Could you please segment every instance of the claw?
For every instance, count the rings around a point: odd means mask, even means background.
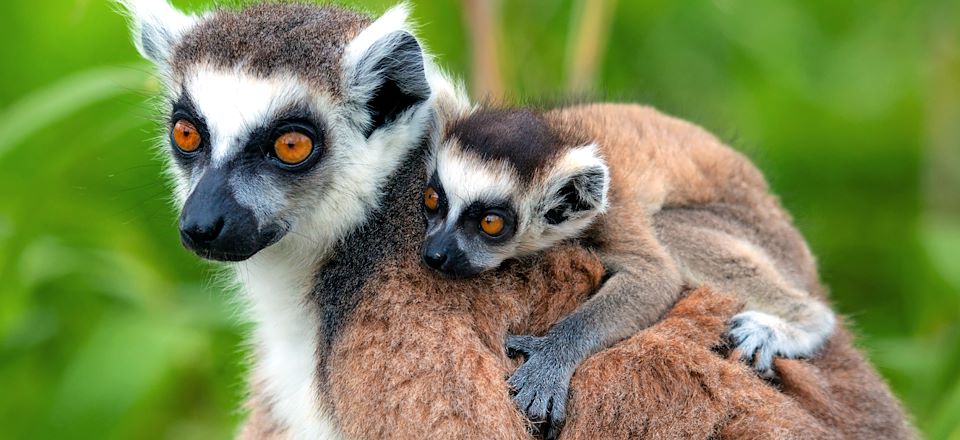
[[[528,416],[531,420],[540,421],[546,421],[547,419],[549,403],[552,397],[542,394],[538,394],[534,399],[531,405],[527,409]]]
[[[754,368],[762,377],[772,377],[773,358],[777,355],[777,347],[782,343],[783,335],[778,332],[777,328],[766,321],[765,317],[770,315],[753,312],[744,312],[731,319],[728,334],[732,343],[741,355],[741,360]]]
[[[519,392],[514,396],[513,401],[522,411],[526,413],[533,402],[534,397],[534,393],[531,389],[526,389]]]
[[[530,353],[536,351],[542,345],[541,340],[543,338],[527,335],[509,335],[506,342],[507,353],[509,357],[514,358],[521,354],[529,358]]]
[[[565,420],[565,411],[566,397],[559,399],[555,399],[552,403],[552,407],[550,410],[550,416],[548,422],[548,429],[545,438],[549,440],[555,439],[558,437]]]

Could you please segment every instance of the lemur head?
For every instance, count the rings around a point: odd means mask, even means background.
[[[361,222],[368,211],[377,204],[380,184],[395,170],[405,153],[418,144],[433,121],[431,87],[437,75],[407,25],[407,12],[403,5],[393,8],[376,20],[341,8],[271,3],[190,16],[177,10],[163,0],[118,0],[131,18],[135,44],[142,55],[154,63],[163,77],[167,91],[163,108],[164,134],[162,139],[176,184],[176,201],[182,209],[179,224],[182,243],[205,259],[241,261],[288,236],[297,235],[302,246],[325,247]]]
[[[527,110],[479,110],[449,126],[428,167],[430,179],[422,197],[427,223],[423,257],[428,266],[448,276],[464,277],[497,267],[505,260],[543,250],[563,240],[577,237],[606,209],[609,184],[609,171],[596,145],[570,131],[549,123],[544,116]]]

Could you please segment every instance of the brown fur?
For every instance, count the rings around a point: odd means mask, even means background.
[[[462,281],[442,280],[418,267],[420,262],[400,258],[390,263],[396,270],[368,287],[384,293],[360,304],[354,312],[353,323],[344,332],[331,353],[331,393],[336,414],[349,438],[459,438],[477,436],[488,438],[526,438],[526,425],[509,398],[505,380],[514,365],[504,354],[503,342],[508,328],[532,327],[542,330],[599,284],[601,274],[599,266],[584,264],[593,260],[583,249],[568,254],[552,253],[544,257],[546,264],[536,264],[539,259],[521,263],[505,272]],[[536,292],[550,292],[563,289],[575,294],[553,302],[536,296]],[[531,320],[534,310],[551,319]],[[368,417],[377,414],[375,423]]]
[[[569,420],[562,439],[596,438],[593,433],[601,432],[603,438],[839,438],[878,439],[915,438],[915,434],[894,397],[858,351],[852,346],[852,339],[845,329],[838,329],[821,354],[809,361],[779,359],[774,362],[780,374],[780,384],[766,383],[734,357],[722,358],[709,348],[719,344],[726,320],[738,309],[734,298],[703,288],[692,292],[674,308],[665,320],[585,362],[574,377]]]
[[[172,67],[176,73],[183,74],[187,67],[204,63],[226,68],[240,65],[250,72],[264,76],[281,72],[296,74],[316,84],[322,84],[335,94],[341,81],[339,76],[341,71],[340,61],[346,46],[371,20],[366,16],[343,8],[298,4],[267,3],[250,5],[240,10],[218,10],[182,38],[175,46]]]
[[[508,332],[543,333],[551,323],[573,310],[600,283],[600,266],[593,256],[577,247],[550,250],[545,256],[512,267],[504,274],[454,282],[441,280],[420,271],[410,261],[395,261],[397,270],[375,287],[385,294],[358,307],[355,318],[334,349],[331,382],[335,412],[348,438],[430,438],[503,439],[530,438],[526,425],[509,398],[505,380],[516,363],[506,357],[501,342]],[[735,299],[703,287],[686,296],[662,322],[590,358],[574,375],[567,425],[561,438],[891,438],[912,438],[912,431],[895,399],[853,346],[847,331],[839,330],[821,356],[809,362],[777,360],[782,382],[779,386],[765,382],[740,361],[714,353],[727,319],[740,309]]]
[[[721,143],[718,139],[701,128],[682,120],[664,115],[649,107],[626,104],[590,104],[550,111],[544,115],[551,125],[564,128],[577,136],[572,141],[575,146],[584,137],[596,140],[609,159],[617,161],[611,168],[611,206],[626,205],[635,207],[635,200],[642,200],[644,206],[666,208],[708,203],[753,204],[772,207],[776,200],[769,195],[767,185],[762,175],[746,157]]]

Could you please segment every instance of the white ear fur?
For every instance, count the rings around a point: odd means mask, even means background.
[[[171,49],[181,37],[197,23],[197,16],[184,13],[176,9],[165,0],[116,0],[122,9],[124,14],[129,17],[134,44],[141,55],[159,66],[163,66],[168,63]]]
[[[377,78],[370,78],[378,73],[371,65],[387,54],[375,52],[386,52],[394,47],[380,42],[386,38],[391,38],[399,32],[411,33],[407,22],[409,14],[408,8],[405,2],[391,8],[357,35],[346,47],[343,61],[347,84],[351,88],[350,93],[358,95],[359,100],[370,95],[377,86]]]
[[[396,89],[391,93],[397,93],[413,102],[426,100],[430,95],[430,85],[427,77],[428,61],[407,20],[409,15],[407,5],[402,3],[389,10],[362,31],[347,45],[343,59],[345,91],[348,102],[359,105],[369,105],[379,92],[384,92],[383,86],[389,81]],[[366,128],[376,123],[378,109],[374,108],[374,121],[359,120],[354,122]]]
[[[356,65],[359,61],[375,43],[391,33],[398,31],[406,31],[412,33],[411,28],[408,22],[409,10],[407,3],[401,3],[388,10],[380,17],[368,26],[355,37],[348,45],[345,50],[344,61],[347,66],[351,66]]]
[[[596,143],[573,148],[561,157],[547,179],[547,199],[544,204],[548,223],[556,225],[566,223],[570,220],[590,219],[605,212],[608,205],[608,194],[610,183],[609,169],[600,153]]]

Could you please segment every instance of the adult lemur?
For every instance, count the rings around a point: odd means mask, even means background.
[[[428,223],[423,258],[428,265],[449,276],[465,277],[498,267],[504,260],[530,254],[584,234],[583,243],[597,251],[609,272],[601,290],[543,336],[512,336],[507,347],[528,357],[509,381],[516,391],[515,401],[534,419],[548,418],[555,425],[562,421],[570,378],[578,365],[592,354],[658,321],[682,293],[684,285],[710,284],[744,298],[747,310],[732,318],[729,334],[736,348],[763,375],[772,375],[773,356],[809,357],[822,347],[833,331],[835,319],[829,307],[810,293],[816,288],[806,274],[816,272],[808,248],[756,169],[745,157],[721,143],[660,137],[649,131],[675,128],[649,124],[653,110],[634,105],[581,105],[549,111],[482,109],[449,124],[428,171],[430,178],[422,199]],[[686,225],[656,221],[680,210],[704,210],[704,219],[714,214],[728,221],[703,221]]]
[[[406,7],[395,7],[375,21],[365,15],[340,8],[298,4],[269,3],[196,15],[181,13],[163,0],[119,0],[131,19],[135,45],[141,54],[156,65],[167,91],[161,108],[164,132],[160,142],[172,160],[169,169],[175,184],[175,202],[181,209],[179,228],[182,243],[203,258],[232,262],[249,304],[256,347],[253,387],[272,424],[291,438],[336,438],[339,434],[322,394],[327,378],[328,351],[378,262],[398,251],[404,242],[415,243],[417,231],[404,236],[391,229],[407,219],[395,212],[401,205],[382,207],[383,198],[406,199],[395,193],[417,194],[424,161],[424,141],[439,111],[466,106],[464,98],[428,60],[408,27]]]

